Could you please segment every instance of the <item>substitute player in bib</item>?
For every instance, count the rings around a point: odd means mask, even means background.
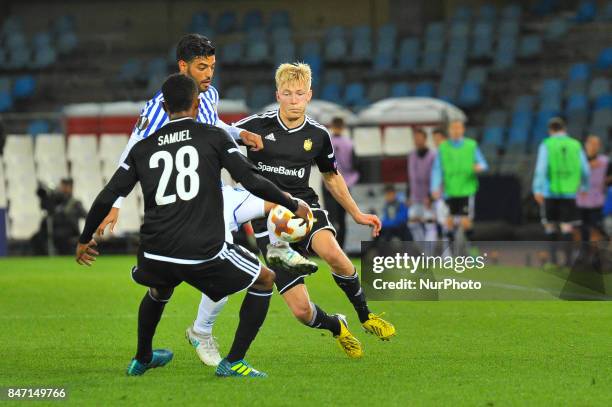
[[[164,366],[174,357],[171,351],[163,349],[152,350],[152,340],[165,306],[177,285],[186,282],[218,301],[226,296],[246,289],[247,293],[240,309],[240,318],[233,344],[226,358],[219,363],[216,372],[217,376],[262,377],[267,375],[252,368],[243,358],[266,318],[275,276],[273,272],[260,264],[255,256],[239,246],[225,241],[225,227],[223,219],[223,198],[219,186],[221,168],[226,168],[233,177],[260,197],[285,206],[304,219],[309,215],[309,209],[305,203],[292,198],[263,177],[240,153],[237,145],[225,131],[210,125],[198,123],[194,120],[198,110],[198,90],[194,81],[185,75],[173,74],[163,84],[164,106],[171,120],[150,137],[134,145],[109,182],[93,203],[76,250],[77,263],[90,265],[97,253],[92,235],[117,198],[129,194],[137,182],[141,183],[145,201],[145,218],[141,228],[137,267],[132,269],[132,279],[149,288],[139,307],[137,353],[126,370],[129,376],[143,375],[149,369]]]
[[[576,196],[579,191],[586,192],[589,186],[589,179],[590,171],[588,161],[580,143],[567,134],[564,121],[560,118],[552,118],[548,124],[549,137],[543,140],[538,149],[536,165],[533,182],[533,190],[534,198],[540,207],[542,221],[545,232],[550,242],[550,260],[555,265],[560,265],[557,256],[555,241],[561,240],[571,242],[574,224],[579,223],[579,215],[576,204]],[[565,265],[570,265],[572,260],[571,256],[572,252],[571,245],[567,244],[565,254]]]
[[[216,63],[215,48],[209,39],[199,34],[186,34],[177,44],[177,63],[179,72],[193,79],[199,87],[199,106],[196,118],[197,122],[209,124],[222,128],[236,140],[240,140],[247,146],[256,150],[262,148],[261,136],[243,129],[224,123],[218,116],[217,109],[219,95],[216,89],[211,85]],[[200,305],[200,317],[193,328],[187,330],[186,335],[195,348],[202,362],[208,365],[216,366],[220,360],[220,356],[217,344],[211,330],[212,324],[224,306],[226,299],[216,302],[211,300],[203,293]],[[146,139],[170,120],[163,107],[164,98],[161,90],[145,105],[119,162],[123,162],[133,146],[140,141]],[[242,200],[244,192],[239,192],[232,188],[223,189],[225,202],[236,202],[241,205],[239,209],[242,217],[246,221],[263,216],[260,208],[265,207],[267,212],[273,205],[253,196],[246,201]],[[305,273],[311,273],[317,270],[317,264],[310,261],[289,247],[285,247],[276,252],[283,267]],[[102,235],[107,225],[112,230],[117,221],[122,198],[119,198],[110,212],[98,228],[98,233]],[[238,208],[228,208],[233,212]]]
[[[312,96],[310,67],[302,63],[280,65],[276,72],[277,100],[280,106],[278,110],[248,117],[235,124],[242,128],[264,135],[264,149],[257,151],[249,151],[248,156],[264,176],[293,195],[306,201],[312,208],[316,220],[310,234],[293,247],[303,252],[316,254],[331,266],[334,280],[353,305],[365,330],[385,340],[396,334],[394,326],[369,310],[356,269],[336,241],[334,228],[328,220],[326,212],[320,208],[318,195],[309,187],[309,179],[312,162],[317,165],[323,176],[323,182],[332,195],[358,224],[372,226],[374,237],[379,234],[381,223],[377,216],[362,213],[351,196],[342,175],[338,173],[333,149],[327,129],[306,115],[306,107]],[[303,278],[296,278],[279,268],[277,272],[277,288],[296,318],[310,327],[330,330],[350,357],[360,357],[362,353],[361,343],[348,331],[344,316],[330,316],[318,306],[311,302]],[[263,223],[257,221],[253,224],[261,251],[268,251],[267,260],[272,267],[279,262],[277,250],[285,245],[268,232]]]

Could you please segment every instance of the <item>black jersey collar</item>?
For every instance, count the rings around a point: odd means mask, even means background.
[[[303,123],[299,126],[295,128],[289,129],[282,121],[280,117],[280,109],[276,109],[276,117],[278,122],[283,129],[289,133],[293,133],[298,131],[300,130],[306,125],[307,121],[307,117],[305,115]]]

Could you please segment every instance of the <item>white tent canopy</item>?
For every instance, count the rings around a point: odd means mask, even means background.
[[[358,115],[358,123],[363,124],[428,124],[444,122],[452,120],[461,120],[465,122],[467,119],[463,111],[451,104],[442,100],[432,98],[414,97],[405,97],[401,98],[391,98],[382,100],[361,111]]]
[[[309,104],[307,108],[307,114],[319,123],[326,125],[330,124],[334,117],[342,117],[348,125],[358,124],[357,116],[354,113],[338,104],[322,100],[314,99]],[[274,110],[278,108],[278,103],[272,103],[261,110],[263,111]]]

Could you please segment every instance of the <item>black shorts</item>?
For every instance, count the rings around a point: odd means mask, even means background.
[[[138,265],[132,269],[132,278],[139,284],[154,288],[172,288],[184,281],[204,293],[214,301],[218,301],[229,295],[246,289],[252,285],[258,277],[261,270],[261,265],[256,257],[245,249],[238,245],[226,242],[221,251],[212,259],[198,262],[197,264],[181,264],[176,262],[194,262],[188,260],[174,259],[148,254],[140,250],[138,254]]]
[[[336,231],[329,219],[325,210],[318,208],[312,208],[313,215],[315,219],[310,233],[303,239],[297,243],[289,244],[293,249],[305,256],[314,254],[311,247],[311,243],[313,235],[322,230],[328,229],[336,236]],[[281,269],[272,269],[276,274],[275,284],[279,293],[281,294],[293,287],[300,284],[304,284],[304,276],[298,276]],[[258,247],[266,259],[267,246],[270,242],[266,224],[266,220],[259,219],[251,222],[254,229]]]
[[[474,216],[474,195],[466,197],[456,197],[446,198],[445,201],[449,209],[449,214],[452,216],[466,216],[473,220]]]
[[[575,223],[579,221],[579,215],[575,200],[572,198],[546,198],[544,204],[541,208],[542,214],[541,212],[542,223],[546,224],[555,223]]]

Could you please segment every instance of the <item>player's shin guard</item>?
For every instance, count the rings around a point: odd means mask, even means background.
[[[358,273],[355,268],[355,273],[351,276],[343,276],[332,273],[332,275],[336,283],[344,292],[349,300],[353,305],[362,323],[368,320],[368,317],[370,313],[365,296],[361,286]]]
[[[204,335],[211,335],[213,326],[219,314],[227,302],[227,297],[217,302],[215,302],[203,293],[202,294],[201,300],[199,305],[197,317],[194,323],[193,328],[196,333]]]
[[[149,289],[142,300],[139,308],[138,323],[138,340],[137,351],[135,359],[142,363],[150,363],[152,356],[152,340],[157,326],[159,322],[165,306],[171,295],[171,290],[169,295],[158,298],[154,298]]]
[[[329,315],[317,305],[311,302],[311,306],[313,315],[310,321],[305,324],[311,327],[318,329],[325,329],[330,331],[335,336],[339,335],[341,330],[340,321],[336,318]]]
[[[255,338],[266,317],[268,310],[272,293],[272,290],[264,291],[250,288],[242,303],[239,315],[240,319],[239,323],[232,346],[226,358],[230,362],[232,363],[243,359],[250,345]]]

